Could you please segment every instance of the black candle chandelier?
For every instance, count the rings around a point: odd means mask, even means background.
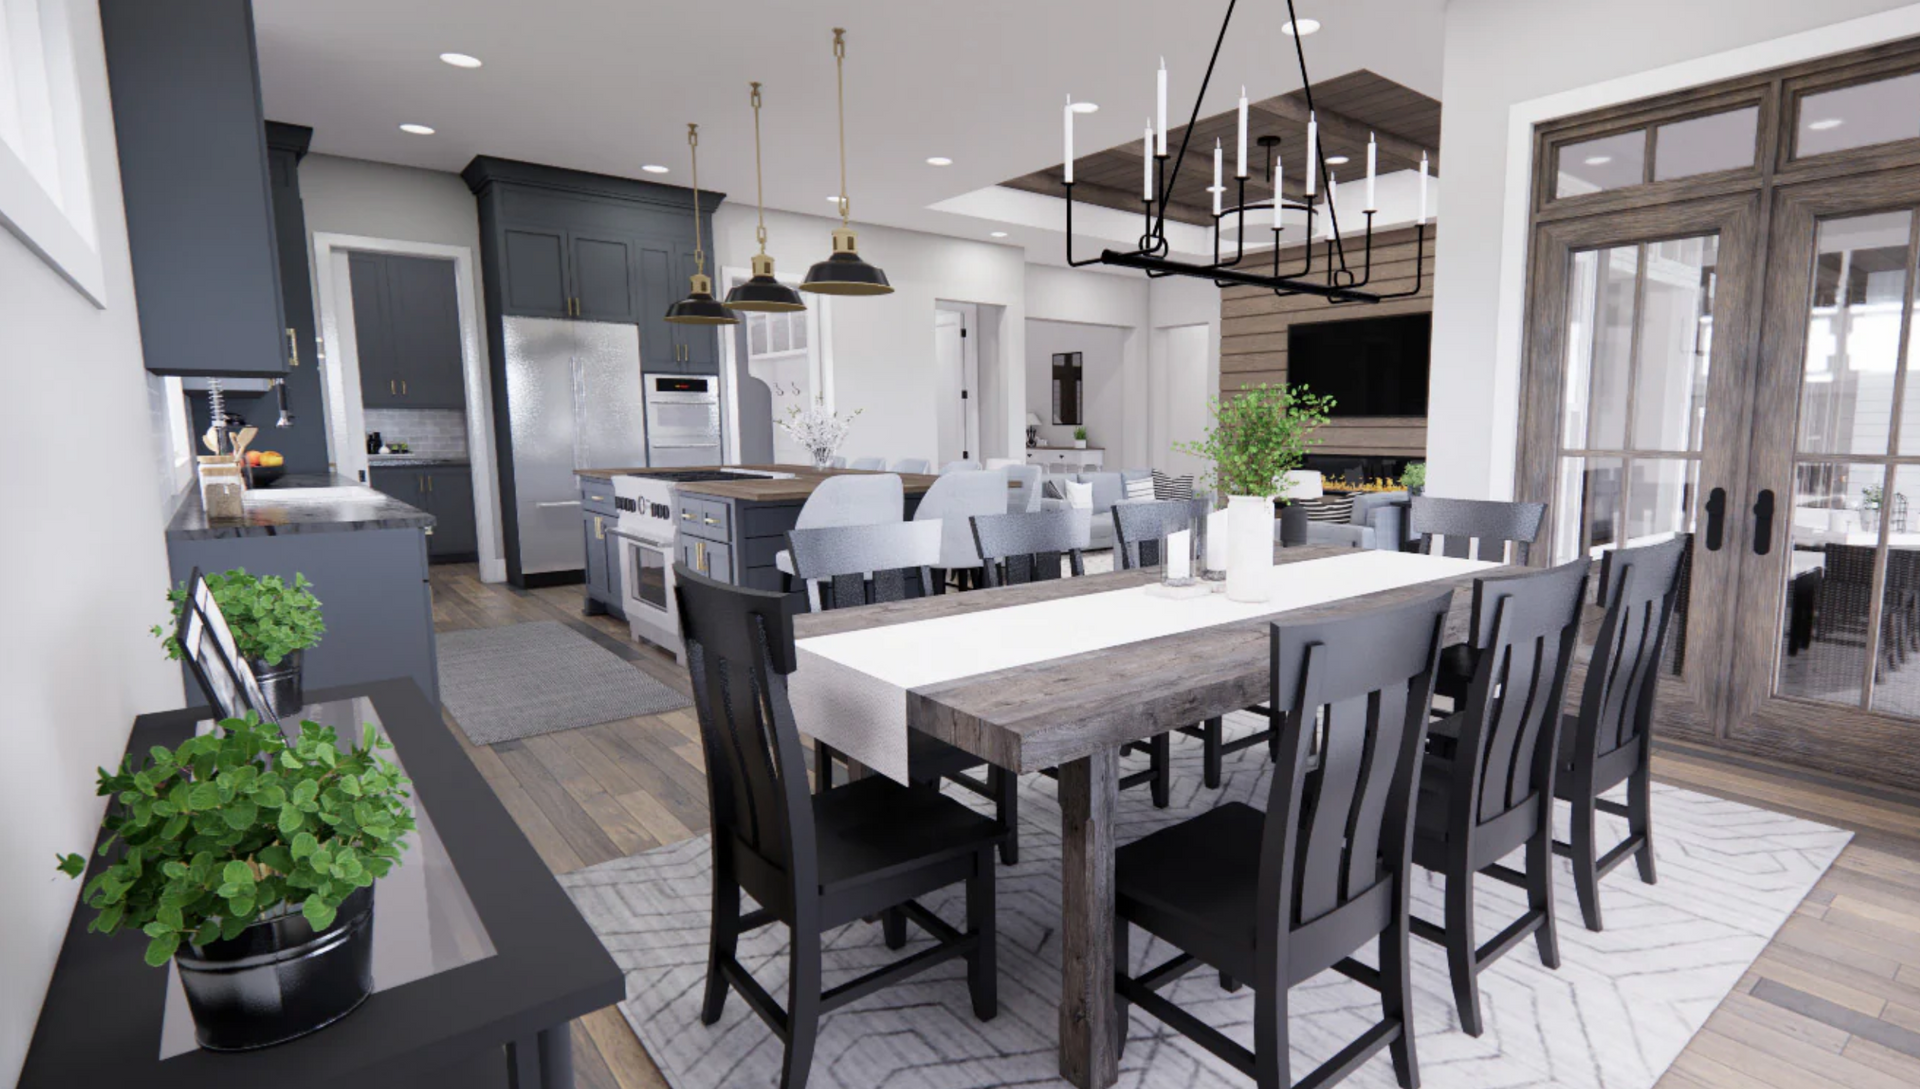
[[[1267,287],[1277,296],[1316,295],[1332,303],[1374,303],[1418,295],[1423,287],[1427,213],[1426,209],[1427,159],[1422,154],[1413,288],[1388,294],[1367,290],[1372,273],[1374,207],[1372,197],[1373,153],[1370,145],[1365,240],[1351,240],[1360,254],[1349,254],[1349,241],[1341,236],[1334,177],[1319,151],[1315,124],[1310,120],[1306,146],[1307,168],[1304,203],[1285,200],[1275,152],[1279,138],[1263,137],[1259,142],[1269,154],[1267,175],[1273,182],[1273,200],[1247,202],[1245,157],[1247,103],[1243,89],[1236,171],[1237,199],[1232,207],[1222,208],[1221,153],[1216,146],[1212,263],[1173,259],[1165,232],[1168,205],[1238,0],[1230,0],[1177,154],[1168,155],[1165,113],[1165,66],[1161,67],[1157,149],[1151,120],[1142,154],[1147,155],[1142,201],[1145,226],[1134,250],[1105,249],[1096,257],[1075,259],[1073,249],[1073,202],[1072,103],[1066,105],[1066,159],[1063,181],[1066,192],[1066,258],[1073,268],[1101,264],[1143,270],[1150,277],[1183,276],[1213,280],[1217,286]],[[1270,261],[1248,259],[1245,246],[1248,212],[1267,212],[1274,238]],[[1305,213],[1304,258],[1284,269],[1280,256],[1283,212]],[[1309,117],[1313,116],[1312,91],[1292,0],[1287,0],[1288,25]],[[1231,258],[1224,256],[1223,225],[1232,218],[1236,229]],[[1315,263],[1315,223],[1326,216],[1320,268]],[[1325,189],[1326,200],[1315,201],[1316,189]]]

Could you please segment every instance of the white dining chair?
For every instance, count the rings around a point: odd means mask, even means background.
[[[884,474],[833,476],[822,480],[805,501],[796,517],[795,527],[800,529],[892,523],[904,521],[904,491],[899,475]],[[775,555],[776,569],[791,577],[795,571],[789,551],[783,549]]]
[[[894,461],[891,466],[891,471],[898,473],[911,474],[926,474],[930,472],[931,465],[929,460],[924,458],[901,458]]]
[[[951,461],[944,464],[940,471],[941,477],[956,472],[971,471],[977,471],[982,468],[978,461],[968,459]]]
[[[884,471],[886,466],[884,458],[876,457],[860,457],[852,460],[848,466],[850,470],[867,471]]]
[[[1027,464],[1024,459],[1000,458],[988,458],[985,462],[985,468],[989,470],[1019,467]]]
[[[1029,513],[1041,510],[1041,494],[1042,470],[1040,466],[1016,464],[1004,470],[1011,485],[1017,485],[1009,489],[1006,508],[1008,513]]]
[[[1005,470],[980,470],[943,474],[922,497],[914,521],[942,520],[943,524],[941,556],[935,572],[936,592],[940,592],[945,580],[944,571],[977,570],[982,564],[969,520],[976,515],[1001,514],[1007,511],[1008,478]]]

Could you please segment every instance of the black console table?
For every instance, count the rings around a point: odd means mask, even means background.
[[[301,717],[335,726],[344,740],[358,737],[360,723],[374,721],[394,744],[393,756],[412,781],[419,828],[404,863],[376,885],[375,905],[375,991],[361,1007],[337,1023],[301,1039],[252,1052],[218,1053],[198,1049],[173,970],[150,968],[142,960],[145,938],[136,932],[104,936],[85,932],[94,911],[81,903],[73,915],[18,1084],[23,1089],[84,1086],[199,1089],[328,1087],[507,1086],[516,1089],[570,1089],[569,1022],[624,997],[622,973],[449,732],[450,728],[411,681],[399,680],[314,693]],[[173,747],[209,717],[203,708],[140,716],[131,732],[129,752],[144,753],[155,743]]]

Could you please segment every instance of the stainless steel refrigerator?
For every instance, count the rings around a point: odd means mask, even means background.
[[[505,535],[510,582],[525,586],[528,577],[563,575],[584,569],[581,492],[575,469],[641,467],[648,463],[638,326],[634,325],[520,317],[503,318],[506,405],[495,412],[508,423],[509,456],[503,459],[502,502],[512,513]]]

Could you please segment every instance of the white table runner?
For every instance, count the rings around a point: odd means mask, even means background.
[[[906,692],[913,688],[1269,615],[1343,599],[1478,572],[1497,566],[1493,562],[1361,549],[1338,557],[1276,565],[1269,576],[1270,600],[1252,604],[1229,601],[1222,592],[1188,600],[1156,597],[1141,586],[797,640],[797,668],[789,678],[789,692],[799,729],[903,784],[907,778]]]

